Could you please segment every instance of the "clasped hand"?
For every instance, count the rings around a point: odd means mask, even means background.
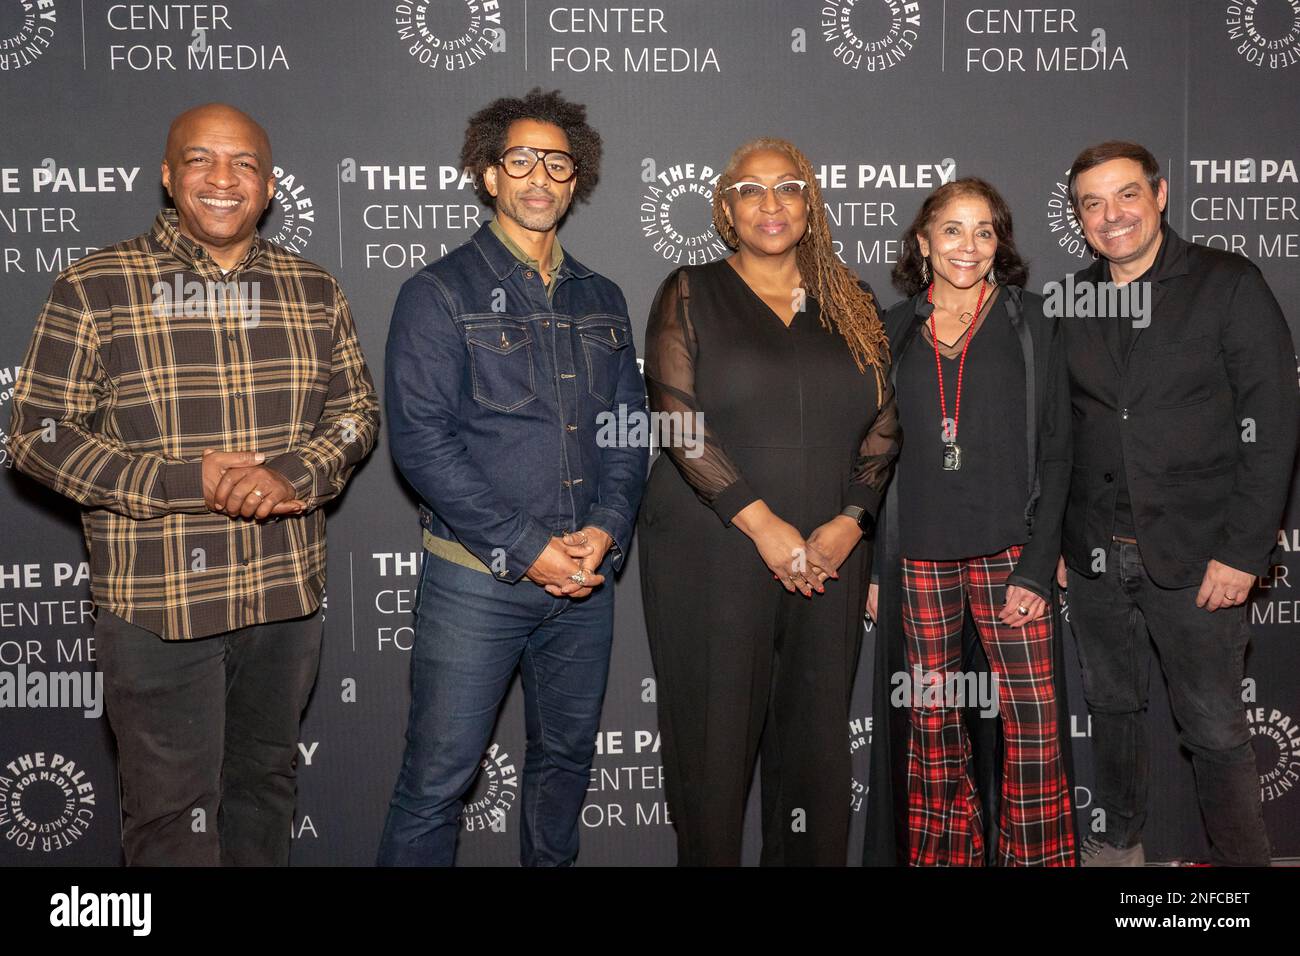
[[[819,526],[805,539],[795,527],[769,511],[746,514],[748,507],[734,521],[750,535],[760,556],[778,581],[791,593],[797,591],[810,598],[814,592],[824,593],[824,583],[828,578],[837,579],[839,568],[862,537],[862,533],[856,521],[846,516],[837,516]]]
[[[526,573],[528,578],[554,596],[578,599],[585,597],[604,582],[604,576],[596,573],[613,542],[611,536],[601,529],[587,526],[578,531],[552,538]],[[580,571],[585,574],[580,584],[573,577]]]
[[[224,452],[205,448],[202,461],[202,478],[204,498],[209,510],[230,516],[264,520],[269,517],[303,513],[307,503],[295,498],[295,490],[290,482],[277,472],[262,465],[265,457],[262,453],[247,451]]]

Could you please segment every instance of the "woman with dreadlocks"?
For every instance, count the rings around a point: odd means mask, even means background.
[[[651,409],[680,417],[685,440],[663,442],[666,452],[653,465],[641,511],[639,541],[643,600],[655,670],[668,806],[677,830],[680,865],[736,865],[740,862],[743,814],[756,759],[761,750],[764,865],[845,865],[849,819],[850,763],[845,737],[869,574],[870,547],[859,542],[875,512],[901,442],[889,374],[889,352],[873,294],[835,256],[816,176],[802,153],[783,139],[757,139],[738,148],[721,175],[713,197],[713,223],[735,254],[718,262],[675,270],[661,285],[649,317],[645,374]]]
[[[893,280],[907,297],[885,316],[893,358],[892,375],[907,441],[882,513],[868,612],[878,623],[869,820],[888,810],[893,782],[896,835],[903,863],[933,866],[1069,866],[1075,863],[1075,840],[1066,762],[1061,736],[1060,646],[1054,586],[1070,467],[1068,374],[1058,322],[1044,312],[1044,298],[1022,289],[1028,274],[1015,246],[1010,209],[995,189],[982,179],[964,178],[944,185],[926,198],[904,237]],[[1000,716],[1003,739],[1000,790],[995,811],[980,801],[970,738],[988,738],[962,719],[974,689],[983,721]],[[975,676],[963,661],[963,630],[969,613],[992,672]],[[867,847],[867,862],[886,862],[880,841]],[[887,689],[884,676],[904,678]]]

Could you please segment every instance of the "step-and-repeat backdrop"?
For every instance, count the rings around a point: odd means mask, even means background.
[[[840,257],[892,304],[889,279],[902,231],[929,190],[958,175],[985,176],[1009,199],[1034,288],[1087,264],[1091,256],[1067,204],[1065,173],[1079,148],[1109,138],[1138,139],[1160,159],[1170,183],[1169,222],[1189,240],[1245,254],[1261,267],[1295,330],[1300,318],[1300,141],[1300,4],[1293,0],[1077,0],[1059,5],[932,0],[662,0],[577,4],[530,0],[230,0],[224,3],[118,3],[105,0],[0,0],[0,310],[0,427],[7,428],[12,390],[39,309],[57,272],[94,249],[145,231],[163,200],[158,167],[170,117],[199,102],[226,100],[254,114],[271,132],[279,187],[261,234],[333,271],[349,296],[377,383],[392,304],[402,280],[468,238],[487,216],[456,163],[467,116],[493,98],[542,85],[584,103],[606,143],[595,199],[568,216],[562,244],[624,288],[640,345],[653,290],[670,269],[726,255],[708,217],[716,177],[733,147],[758,134],[792,138],[816,164]],[[119,800],[112,740],[94,684],[93,610],[77,509],[15,471],[1,431],[3,537],[0,547],[0,681],[57,684],[59,707],[26,707],[26,694],[0,708],[0,864],[119,863]],[[421,549],[415,502],[381,443],[330,513],[325,659],[301,733],[299,808],[293,826],[295,864],[371,864],[404,743],[414,590]],[[634,559],[618,582],[614,656],[582,827],[583,864],[673,864],[676,854],[660,766],[654,683]],[[1249,608],[1254,637],[1242,699],[1254,736],[1262,801],[1277,855],[1300,855],[1300,493],[1279,529],[1282,560],[1261,582]],[[518,798],[524,746],[521,693],[513,688],[464,813],[460,862],[503,865],[518,861]],[[1153,679],[1150,718],[1153,746],[1148,859],[1195,859],[1207,856],[1189,759],[1180,751],[1160,677]],[[844,744],[854,752],[854,780],[845,784],[859,859],[870,725],[868,642]],[[1076,749],[1078,811],[1086,826],[1092,794],[1089,725],[1071,644],[1069,727]],[[757,816],[751,807],[747,858],[757,860]]]

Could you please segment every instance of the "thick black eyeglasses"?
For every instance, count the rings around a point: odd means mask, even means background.
[[[561,150],[544,150],[523,146],[508,148],[499,159],[498,163],[510,178],[521,179],[531,174],[539,161],[543,163],[544,168],[549,178],[558,183],[568,182],[576,175],[577,167],[573,155]]]

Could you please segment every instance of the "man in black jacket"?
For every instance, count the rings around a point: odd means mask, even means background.
[[[1271,856],[1260,805],[1255,763],[1240,693],[1249,630],[1245,602],[1257,576],[1266,574],[1289,487],[1296,447],[1298,410],[1295,351],[1284,316],[1256,266],[1241,256],[1184,242],[1163,220],[1168,188],[1150,151],[1133,143],[1108,142],[1081,152],[1070,172],[1071,199],[1086,236],[1101,258],[1067,282],[1065,329],[1073,408],[1073,469],[1062,543],[1064,565],[1068,565],[1072,617],[1092,721],[1096,778],[1096,831],[1084,848],[1084,865],[1141,865],[1148,771],[1144,731],[1150,656],[1148,634],[1158,650],[1183,745],[1192,753],[1198,795],[1215,864],[1267,865]]]

